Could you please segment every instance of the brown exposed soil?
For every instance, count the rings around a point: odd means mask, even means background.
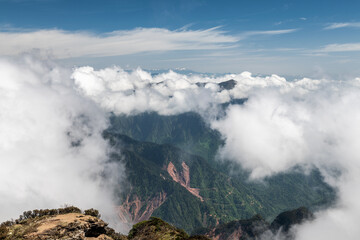
[[[121,222],[128,224],[130,228],[132,225],[141,221],[148,220],[154,211],[164,203],[166,199],[167,195],[165,192],[160,192],[153,198],[142,201],[138,196],[134,195],[128,195],[122,205],[118,206],[118,214]]]
[[[242,237],[242,231],[240,227],[238,230],[233,232],[227,239],[240,239],[241,235]]]
[[[14,238],[29,239],[36,239],[40,240],[45,239],[82,239],[86,240],[95,239],[109,240],[113,238],[106,235],[107,231],[107,224],[101,220],[95,217],[81,214],[77,213],[67,213],[69,214],[58,215],[50,217],[41,218],[33,220],[33,225],[14,225],[14,229],[25,228],[32,228],[31,232],[29,233],[25,230],[23,235]]]
[[[159,192],[155,197],[144,200],[140,199],[137,195],[130,195],[130,193],[119,207],[118,205],[117,211],[121,222],[127,224],[130,230],[132,225],[145,220],[148,220],[156,209],[160,207],[166,200],[167,196],[166,192]],[[194,188],[190,187],[190,170],[188,165],[184,162],[181,163],[182,171],[178,172],[173,163],[171,161],[167,167],[167,171],[173,180],[178,183],[186,189],[192,194],[198,198],[202,201],[204,201],[200,195],[200,191],[198,188]],[[162,174],[161,177],[165,178]]]
[[[184,162],[182,162],[182,171],[180,174],[177,170],[172,162],[170,162],[167,167],[167,171],[174,181],[177,182],[186,189],[192,194],[198,198],[202,201],[204,201],[202,197],[200,195],[200,190],[197,188],[191,188],[190,185],[190,170],[188,165]]]

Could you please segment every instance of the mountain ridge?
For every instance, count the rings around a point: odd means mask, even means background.
[[[282,211],[304,205],[311,207],[318,201],[323,201],[333,194],[331,190],[317,177],[317,173],[311,173],[315,176],[307,176],[293,173],[268,180],[271,184],[266,185],[261,183],[250,183],[246,180],[228,175],[217,169],[204,158],[185,152],[181,149],[168,144],[160,144],[137,141],[125,135],[107,131],[104,135],[115,149],[119,149],[120,153],[112,155],[112,161],[118,161],[125,165],[129,188],[119,195],[119,210],[127,210],[121,216],[129,216],[130,224],[145,220],[150,216],[159,217],[189,232],[198,227],[206,227],[213,226],[233,220],[248,218],[259,213],[272,219]],[[188,176],[183,175],[185,166]],[[169,172],[169,166],[173,170]],[[147,216],[138,218],[135,216]]]
[[[156,217],[152,217],[148,220],[145,220],[133,225],[127,236],[123,234],[118,233],[113,229],[109,227],[107,223],[100,219],[100,215],[98,211],[94,209],[90,209],[83,212],[77,207],[70,206],[65,208],[57,209],[46,209],[27,211],[16,220],[4,222],[0,224],[0,239],[5,240],[26,239],[30,240],[55,239],[100,240],[176,240],[207,240],[211,239],[218,240],[243,240],[258,239],[265,234],[269,235],[282,233],[283,239],[293,239],[293,235],[288,230],[293,226],[311,220],[313,215],[307,209],[303,207],[279,214],[274,221],[270,224],[263,219],[260,215],[256,215],[249,219],[238,220],[223,224],[211,229],[201,229],[196,233],[190,236],[183,230]]]

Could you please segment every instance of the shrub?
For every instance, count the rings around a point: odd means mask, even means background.
[[[87,215],[93,216],[99,218],[102,216],[100,215],[98,210],[91,208],[92,209],[88,209],[84,211],[84,214]]]
[[[75,213],[81,213],[81,210],[79,208],[72,206],[66,206],[68,207],[60,208],[58,210],[59,214]]]
[[[7,236],[9,231],[7,227],[5,225],[1,225],[0,228],[0,239],[5,239]]]
[[[1,226],[4,226],[9,227],[15,224],[14,220],[9,220],[7,221],[6,221],[2,223],[1,222]]]

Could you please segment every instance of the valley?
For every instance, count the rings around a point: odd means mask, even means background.
[[[118,213],[122,221],[130,226],[140,221],[147,220],[151,216],[159,217],[176,226],[185,229],[188,233],[200,228],[213,227],[236,220],[250,218],[258,213],[264,216],[267,221],[271,221],[281,212],[303,206],[313,210],[330,205],[335,197],[335,191],[323,181],[319,172],[314,170],[306,175],[297,169],[265,179],[261,182],[248,181],[248,173],[232,163],[218,160],[216,153],[221,146],[223,142],[219,133],[208,126],[198,114],[190,113],[168,116],[162,116],[155,113],[144,113],[136,116],[111,116],[111,128],[104,132],[104,138],[108,140],[114,149],[119,150],[111,155],[111,161],[119,162],[125,165],[127,180],[125,190],[117,194],[119,204]]]

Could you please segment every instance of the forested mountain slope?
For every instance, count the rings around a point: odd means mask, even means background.
[[[172,144],[180,146],[189,138],[197,147],[189,152],[195,152],[199,149],[206,151],[212,143],[216,148],[221,141],[216,132],[206,127],[205,123],[199,121],[198,116],[191,114],[182,116],[188,121],[188,125],[174,117],[164,117],[150,114],[145,117],[149,122],[149,117],[156,119],[153,123],[147,123],[143,120],[144,125],[159,124],[158,128],[150,128],[146,138],[153,140],[153,142],[138,141],[120,133],[126,130],[116,124],[103,134],[108,139],[114,148],[120,150],[120,154],[116,153],[112,154],[112,160],[125,163],[128,184],[129,188],[119,194],[119,214],[123,222],[131,224],[148,219],[151,216],[157,216],[189,232],[200,227],[208,227],[238,219],[249,218],[256,214],[260,214],[268,219],[272,219],[282,211],[295,208],[303,205],[312,208],[329,202],[334,196],[333,190],[323,182],[318,172],[314,171],[308,175],[295,172],[281,175],[267,179],[264,183],[249,182],[245,176],[226,174],[226,168],[220,170],[219,165],[214,165],[211,161],[200,156],[195,155],[169,144],[156,144],[167,139],[173,139]],[[126,133],[137,132],[139,138],[145,138],[144,130],[141,124],[132,122],[134,129]],[[208,139],[211,144],[202,146],[201,141]],[[192,132],[192,124],[198,125]],[[164,125],[168,126],[171,131],[166,129]]]

